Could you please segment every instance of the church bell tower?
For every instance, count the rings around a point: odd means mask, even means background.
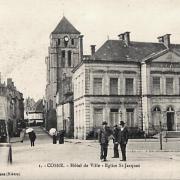
[[[81,35],[79,31],[68,21],[66,17],[63,17],[57,26],[54,30],[50,35],[50,40],[49,55],[46,59],[47,69],[47,81],[46,92],[47,102],[49,99],[49,106],[56,108],[56,104],[62,103],[63,104],[65,100],[64,98],[64,94],[67,93],[71,93],[72,91],[72,72],[71,72],[74,67],[82,61],[83,53],[83,35]],[[56,97],[58,93],[58,98]]]

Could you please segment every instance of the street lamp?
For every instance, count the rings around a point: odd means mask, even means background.
[[[162,123],[160,119],[159,123],[160,127],[160,134],[159,132],[160,140],[160,150],[162,150]]]
[[[162,114],[162,118],[160,118],[159,122],[160,134],[159,132],[160,142],[160,150],[162,150],[162,121],[161,121],[163,118],[163,111],[160,113]]]

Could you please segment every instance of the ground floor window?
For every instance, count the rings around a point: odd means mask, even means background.
[[[160,124],[161,116],[161,111],[159,107],[157,106],[158,107],[154,107],[153,112],[153,114],[152,118],[153,116],[152,126],[156,129],[158,129]]]
[[[94,108],[94,118],[93,116],[94,123],[94,127],[101,127],[103,119],[103,109],[101,108]]]
[[[117,124],[118,126],[119,122],[119,116],[118,109],[110,109],[110,120],[109,125],[112,127]]]
[[[128,127],[134,127],[134,109],[132,108],[127,108],[126,110],[127,124]]]
[[[169,131],[173,131],[174,129],[174,110],[172,106],[169,106],[167,109],[167,130]]]

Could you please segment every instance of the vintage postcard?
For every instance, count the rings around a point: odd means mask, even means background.
[[[167,180],[180,179],[179,169],[180,165],[180,18],[180,0],[153,0],[149,1],[141,0],[46,0],[0,0],[0,140],[0,179],[5,180],[67,180],[93,180],[142,179]]]

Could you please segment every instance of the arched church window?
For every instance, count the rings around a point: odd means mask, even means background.
[[[68,67],[71,67],[71,53],[72,55],[71,51],[68,51]]]
[[[58,39],[58,45],[60,45],[60,39]]]

